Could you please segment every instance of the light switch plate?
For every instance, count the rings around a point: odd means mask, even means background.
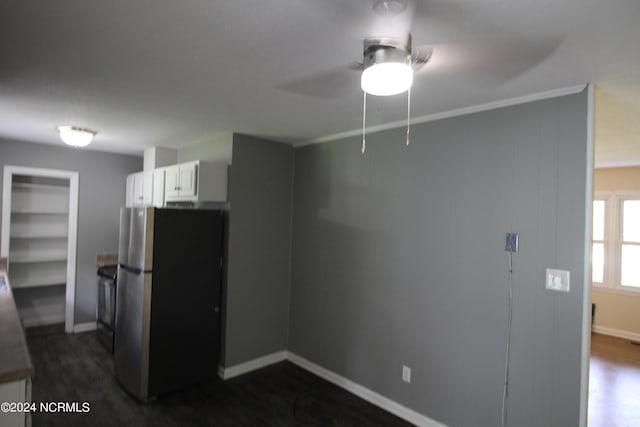
[[[561,292],[570,292],[570,271],[565,270],[551,269],[546,269],[546,289],[553,290]]]
[[[411,368],[407,366],[403,365],[402,370],[402,380],[405,382],[410,383],[411,381]]]

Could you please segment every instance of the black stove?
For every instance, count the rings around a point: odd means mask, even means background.
[[[98,268],[98,312],[97,327],[98,337],[100,341],[111,354],[114,350],[115,313],[116,308],[117,276],[117,266],[106,266]]]

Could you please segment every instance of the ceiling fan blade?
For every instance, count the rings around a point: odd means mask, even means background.
[[[360,88],[359,80],[362,69],[362,64],[354,62],[341,67],[331,69],[278,86],[278,89],[304,96],[328,99],[335,98],[347,92]]]
[[[432,76],[457,74],[467,77],[476,82],[480,81],[492,84],[505,84],[530,70],[554,52],[561,43],[563,39],[531,40],[512,38],[508,40],[486,40],[468,43],[446,43],[433,46],[434,52],[427,69]]]
[[[420,70],[430,59],[433,53],[433,47],[425,45],[420,45],[422,46],[417,46],[412,49],[411,62],[413,71],[416,72]]]
[[[428,73],[435,75],[441,72],[443,76],[454,74],[464,76],[466,81],[479,80],[494,84],[504,84],[525,73],[554,53],[564,38],[564,34],[547,34],[543,37],[538,36],[533,38],[526,28],[520,28],[495,21],[495,10],[503,6],[495,2],[468,2],[445,0],[422,0],[416,13],[412,33],[415,43],[426,42],[435,51],[427,66],[422,68],[421,73]]]

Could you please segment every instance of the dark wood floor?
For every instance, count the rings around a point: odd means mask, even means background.
[[[33,414],[33,427],[52,426],[275,426],[406,426],[410,424],[323,380],[288,362],[284,362],[226,381],[218,380],[177,393],[161,397],[149,404],[141,404],[124,392],[114,379],[112,359],[100,345],[94,333],[65,335],[57,328],[28,330],[27,338],[36,372],[33,382],[32,401],[37,402],[89,402],[90,413]]]
[[[640,426],[640,345],[634,344],[627,340],[594,333],[591,339],[591,350],[589,392],[589,404],[588,423],[589,427],[613,427]]]

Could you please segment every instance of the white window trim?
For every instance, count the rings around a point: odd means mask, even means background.
[[[592,286],[595,291],[602,292],[638,296],[640,293],[640,288],[635,288],[621,285],[621,250],[622,212],[621,205],[624,200],[640,200],[640,191],[599,191],[594,193],[594,200],[601,200],[605,201],[604,250],[605,265],[604,266],[604,283],[592,282]]]
[[[611,269],[607,261],[611,258],[609,253],[611,245],[609,241],[610,235],[611,235],[609,227],[611,223],[609,218],[611,201],[611,195],[608,193],[595,193],[592,201],[604,201],[605,205],[604,220],[603,235],[604,255],[603,278],[603,282],[592,282],[592,285],[601,288],[606,288],[609,284],[614,282],[609,278]],[[593,237],[593,224],[591,227],[591,247],[590,249],[592,258],[593,256],[593,246],[594,242]],[[591,274],[590,279],[592,280],[593,275]],[[592,271],[591,267],[590,271]]]

